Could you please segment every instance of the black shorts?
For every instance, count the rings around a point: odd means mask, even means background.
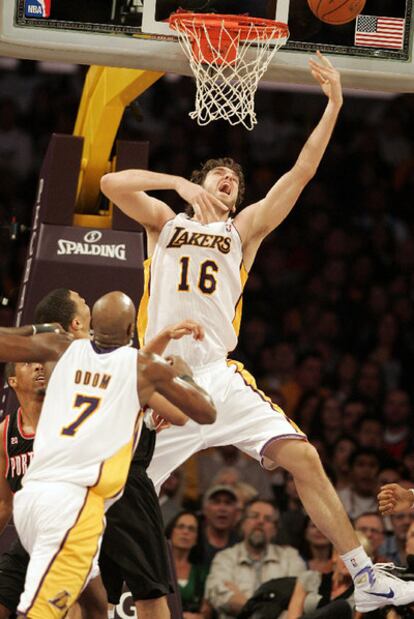
[[[17,538],[12,544],[7,552],[3,553],[0,557],[0,603],[13,613],[16,611],[21,595],[24,589],[25,579],[30,557]]]
[[[108,595],[108,601],[113,604],[118,604],[121,595],[123,582],[127,584],[134,600],[155,599],[173,592],[168,569],[168,560],[161,513],[157,496],[152,482],[149,478],[144,467],[132,464],[123,495],[106,513],[107,525],[103,538],[99,562],[102,579]]]

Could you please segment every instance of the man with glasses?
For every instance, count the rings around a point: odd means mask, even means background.
[[[205,597],[218,613],[218,619],[228,619],[237,615],[248,600],[262,584],[272,579],[287,577],[296,577],[306,569],[306,565],[296,549],[288,546],[281,546],[271,543],[277,532],[278,513],[275,507],[269,502],[260,499],[256,499],[246,505],[241,528],[243,540],[234,546],[218,553],[214,559],[206,582]]]
[[[354,523],[356,531],[359,531],[367,537],[371,545],[373,556],[373,561],[381,563],[390,561],[389,557],[385,556],[381,551],[381,547],[384,543],[385,537],[384,523],[382,517],[376,512],[366,512],[357,517]]]

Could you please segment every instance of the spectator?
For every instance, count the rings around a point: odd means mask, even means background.
[[[332,447],[331,465],[335,481],[335,487],[338,491],[350,485],[350,472],[349,461],[351,454],[355,452],[357,448],[357,443],[351,438],[347,436],[341,436]]]
[[[217,554],[211,566],[206,585],[206,597],[218,614],[218,619],[226,619],[237,616],[247,601],[262,584],[272,579],[298,576],[306,567],[297,550],[291,547],[281,546],[271,543],[276,533],[277,527],[277,512],[273,505],[265,501],[256,500],[246,506],[242,524],[242,542]]]
[[[240,481],[247,483],[256,488],[258,494],[263,495],[267,499],[273,499],[273,493],[270,480],[270,476],[263,471],[258,462],[249,457],[234,446],[230,445],[212,449],[197,456],[198,469],[199,491],[203,495],[209,486],[219,484],[232,485]],[[226,476],[226,481],[224,481],[224,476]]]
[[[356,386],[354,396],[367,402],[367,404],[374,408],[379,406],[383,400],[384,384],[380,365],[373,361],[365,361],[361,367],[356,382]]]
[[[161,486],[159,498],[160,507],[163,518],[164,524],[170,522],[182,509],[180,495],[181,473],[179,469],[176,469]]]
[[[352,453],[349,460],[350,472],[350,486],[339,491],[339,495],[350,518],[354,519],[365,512],[375,511],[377,504],[376,494],[377,486],[377,477],[380,467],[380,463],[377,453],[373,450],[360,448]]]
[[[313,434],[313,430],[317,416],[318,411],[322,404],[322,396],[314,391],[310,391],[304,393],[300,399],[292,417],[304,433],[308,435]]]
[[[399,389],[394,389],[387,393],[384,405],[384,419],[385,423],[384,442],[384,448],[394,459],[401,460],[405,451],[408,448],[411,435],[412,421],[411,415],[412,415],[410,398],[406,391]]]
[[[303,355],[298,362],[295,378],[286,382],[280,389],[286,400],[287,405],[286,412],[289,416],[292,416],[303,394],[309,391],[320,393],[321,389],[322,375],[322,356],[318,353],[310,352]]]
[[[305,615],[312,614],[314,610],[332,605],[332,611],[322,615],[328,617],[352,619],[354,606],[353,593],[354,588],[352,581],[343,561],[335,550],[332,560],[333,568],[331,572],[325,573],[309,570],[299,575],[289,605],[287,619],[298,619]],[[368,553],[372,552],[367,538],[359,533],[360,542]],[[338,599],[346,600],[349,606],[340,612],[335,605]]]
[[[367,412],[368,408],[366,403],[364,400],[356,398],[351,398],[347,400],[343,406],[343,425],[344,433],[352,436],[358,426],[359,421]]]
[[[322,532],[318,529],[314,523],[307,517],[303,541],[300,549],[300,553],[302,557],[306,562],[307,569],[324,573],[329,573],[332,569],[332,545]]]
[[[165,532],[166,536],[171,542],[174,563],[181,600],[183,613],[183,619],[203,619],[203,599],[205,582],[207,577],[208,568],[200,562],[200,548],[199,523],[195,513],[187,511],[182,511],[175,516],[167,526]]]
[[[410,510],[391,515],[391,520],[393,532],[392,536],[386,538],[385,543],[381,548],[381,551],[393,562],[398,566],[406,566],[406,544],[408,531],[414,519],[414,513]]]
[[[325,446],[329,449],[343,434],[343,414],[339,402],[333,397],[327,397],[323,402],[320,416],[321,428],[319,437],[321,438]]]
[[[367,448],[376,450],[378,452],[382,451],[384,444],[384,425],[380,418],[371,415],[366,415],[359,420],[356,435],[360,448]]]
[[[278,502],[283,507],[280,511],[280,515],[278,521],[278,530],[276,538],[277,543],[290,545],[296,548],[300,547],[306,523],[306,516],[302,504],[298,495],[294,481],[291,475],[285,472],[285,477],[284,494],[280,494]]]
[[[361,532],[370,542],[372,553],[372,558],[374,563],[381,562],[387,562],[391,560],[388,557],[382,554],[380,550],[385,540],[385,531],[383,519],[377,512],[367,512],[360,515],[354,522],[355,530]]]
[[[201,534],[201,540],[203,556],[203,563],[209,566],[217,552],[233,545],[238,541],[238,536],[235,528],[239,518],[239,498],[236,491],[232,486],[220,485],[216,485],[206,491],[203,502],[203,507],[204,525]]]

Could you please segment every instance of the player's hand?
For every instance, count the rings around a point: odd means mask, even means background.
[[[387,484],[382,486],[378,495],[379,510],[382,515],[388,515],[397,513],[411,509],[414,503],[414,495],[411,491],[406,489],[395,483]]]
[[[336,106],[341,107],[343,100],[340,73],[327,58],[323,56],[319,50],[316,52],[317,56],[317,60],[311,58],[308,60],[311,73],[314,78],[320,85],[324,93]]]
[[[180,177],[177,182],[176,189],[177,193],[183,198],[183,200],[193,207],[195,217],[199,222],[204,224],[217,221],[218,215],[229,212],[229,208],[225,205],[216,197],[212,194],[204,189],[202,186]]]
[[[194,321],[190,320],[185,320],[181,322],[168,328],[168,334],[171,339],[177,340],[187,335],[192,335],[195,340],[200,340],[204,339],[205,334],[202,326]]]
[[[172,424],[160,415],[154,411],[153,410],[151,415],[154,428],[157,434],[158,433],[166,429],[170,428]]]
[[[170,364],[178,373],[179,375],[184,376],[188,376],[192,377],[193,373],[191,369],[185,361],[179,356],[172,355],[165,358]]]

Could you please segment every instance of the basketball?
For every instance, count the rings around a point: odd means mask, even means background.
[[[311,10],[318,19],[326,23],[333,25],[340,25],[345,24],[355,19],[360,14],[364,7],[366,0],[308,0],[308,4]]]

